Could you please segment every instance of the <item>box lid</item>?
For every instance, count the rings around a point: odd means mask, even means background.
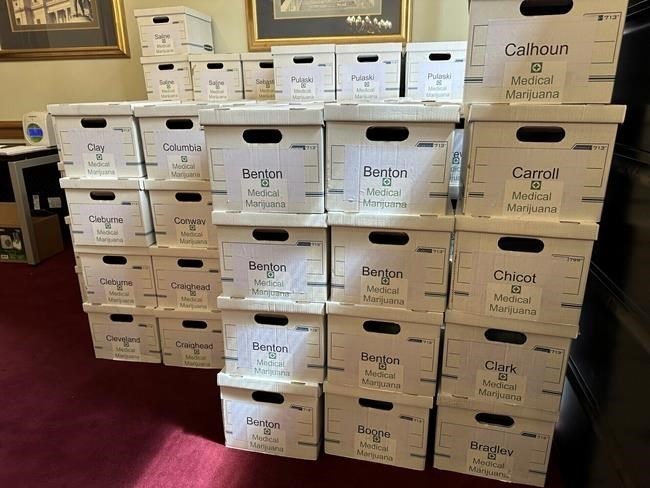
[[[220,103],[208,102],[171,102],[173,103],[156,101],[136,106],[134,111],[135,117],[198,117],[198,111],[202,109],[207,109],[219,107]]]
[[[221,320],[221,311],[197,311],[189,310],[167,309],[158,307],[154,309],[154,313],[157,318],[166,318],[188,320]]]
[[[152,102],[142,101],[126,101],[122,102],[109,102],[87,103],[59,104],[50,104],[46,106],[49,113],[55,116],[75,116],[96,115],[100,116],[117,115],[133,115],[135,106],[143,105]],[[165,103],[175,103],[173,102],[162,102]]]
[[[116,314],[125,314],[137,316],[154,316],[156,310],[151,307],[137,307],[129,306],[107,305],[98,305],[87,303],[83,303],[83,311],[87,313]]]
[[[456,231],[479,232],[493,234],[503,234],[523,236],[548,237],[589,240],[597,240],[599,227],[597,223],[565,221],[557,222],[519,219],[512,219],[501,217],[476,217],[461,215],[456,215]]]
[[[140,58],[140,63],[144,65],[147,64],[153,64],[158,65],[160,64],[189,63],[189,55],[185,54],[178,54],[176,55],[150,56],[144,56]]]
[[[627,106],[619,105],[571,105],[501,104],[471,104],[469,108],[468,122],[486,121],[568,123],[623,123]]]
[[[189,61],[192,63],[208,63],[231,62],[239,62],[241,58],[239,53],[206,53],[202,54],[189,54]]]
[[[272,213],[264,214],[250,213],[228,212],[212,211],[212,222],[217,225],[234,226],[267,227],[300,227],[327,228],[327,223],[326,214],[290,214]]]
[[[557,324],[502,318],[480,315],[454,310],[446,310],[444,318],[446,324],[454,324],[484,328],[488,328],[506,330],[534,334],[561,337],[572,339],[577,338],[579,331],[579,327],[574,325]]]
[[[269,126],[308,125],[323,125],[323,105],[316,103],[296,104],[266,103],[258,104],[241,104],[223,105],[217,108],[209,110],[202,110],[198,113],[201,125],[242,125],[246,126],[253,125]]]
[[[429,53],[438,52],[460,52],[465,53],[467,48],[467,41],[452,41],[450,42],[414,42],[406,44],[406,52],[425,52]]]
[[[327,301],[326,306],[328,315],[338,315],[399,322],[406,322],[417,323],[435,326],[441,326],[443,323],[443,314],[439,312],[422,312],[396,308],[371,306],[366,305],[346,304]]]
[[[211,22],[211,16],[200,12],[185,6],[173,6],[169,7],[160,7],[144,9],[134,9],[133,14],[136,18],[141,17],[152,17],[179,14],[185,14]]]
[[[324,53],[335,53],[335,44],[311,44],[307,45],[275,45],[271,46],[271,55],[296,54],[302,54],[306,55]]]
[[[373,228],[387,228],[392,229],[452,232],[454,229],[454,216],[440,216],[396,215],[368,214],[358,213],[329,212],[327,215],[327,221],[330,226],[362,227]]]
[[[244,53],[240,53],[241,61],[253,61],[268,62],[272,62],[272,56],[270,52],[246,52]]]
[[[149,253],[153,257],[189,258],[192,259],[210,259],[219,260],[219,254],[217,249],[192,248],[165,247],[157,245],[147,248]]]
[[[218,385],[222,387],[227,387],[238,388],[256,391],[264,391],[271,392],[314,397],[316,398],[320,396],[322,392],[320,384],[308,382],[293,382],[273,380],[267,380],[247,377],[231,374],[222,371],[218,373],[217,380]]]
[[[559,412],[553,412],[545,411],[519,405],[511,405],[483,402],[465,398],[456,397],[443,393],[438,393],[436,400],[437,405],[443,407],[449,407],[463,409],[471,411],[475,413],[488,413],[511,416],[515,419],[515,427],[517,418],[524,418],[555,423],[559,417]]]
[[[402,49],[402,44],[398,42],[391,43],[375,43],[353,44],[342,44],[336,45],[335,50],[336,54],[360,53],[374,53],[397,52],[401,53]]]
[[[356,387],[334,384],[326,380],[323,385],[324,393],[329,394],[358,398],[365,398],[373,400],[392,403],[430,409],[433,408],[434,401],[432,397],[395,392],[391,392],[367,389]]]
[[[180,180],[144,180],[144,187],[146,190],[169,191],[196,192],[205,192],[211,190],[211,186],[210,181]]]
[[[322,303],[302,303],[286,300],[270,300],[243,298],[243,299],[220,296],[217,302],[219,309],[224,310],[255,311],[274,313],[291,313],[317,315],[325,316],[325,305]]]
[[[74,248],[75,253],[79,255],[88,254],[111,255],[138,256],[150,256],[150,248],[146,247],[138,247],[134,246],[130,247],[114,246],[77,245],[75,245]]]
[[[456,123],[460,121],[460,104],[438,103],[431,101],[421,101],[409,99],[393,100],[382,102],[340,102],[326,103],[324,107],[325,121],[363,121],[406,122],[423,122]]]
[[[79,178],[64,177],[59,180],[60,187],[66,189],[84,189],[109,190],[144,190],[144,178],[103,179]]]

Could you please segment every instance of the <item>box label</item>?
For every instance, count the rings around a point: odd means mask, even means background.
[[[263,403],[228,400],[224,400],[225,415],[224,419],[227,442],[238,448],[278,455],[285,455],[293,447],[295,440],[287,447],[287,433],[295,437],[293,430],[298,428],[299,422],[306,422],[312,419],[312,408],[301,405],[290,404],[286,403],[280,406]]]
[[[210,368],[214,367],[214,363],[213,359],[217,343],[219,337],[215,335],[207,333],[201,333],[189,334],[186,332],[171,330],[161,330],[165,336],[166,348],[165,352],[169,352],[178,357],[179,364],[185,367],[206,368]]]
[[[306,277],[308,268],[309,251],[307,247],[292,245],[239,244],[233,247],[233,269],[234,287],[238,294],[259,298],[275,298],[298,299],[306,295],[307,289]]]
[[[255,72],[254,80],[255,86],[254,90],[256,94],[256,99],[260,100],[265,99],[271,100],[275,99],[275,86],[273,69],[261,69]]]
[[[237,368],[251,370],[249,374],[256,376],[278,379],[290,379],[295,372],[294,363],[302,359],[306,364],[307,354],[305,341],[308,337],[308,333],[289,330],[284,327],[245,327],[237,327]]]
[[[464,60],[462,62],[458,61],[440,62],[419,62],[419,78],[420,96],[428,99],[437,100],[443,100],[458,99],[462,98],[462,87],[464,80],[465,65]]]
[[[502,368],[502,371],[489,371],[482,369],[477,370],[476,375],[476,383],[474,395],[476,399],[483,400],[489,402],[501,402],[519,405],[525,403],[526,395],[527,376],[514,373],[518,368],[514,366],[510,368]],[[496,364],[495,360],[488,363]]]
[[[546,220],[552,220],[556,219],[560,212],[562,205],[564,185],[562,181],[552,181],[540,179],[514,179],[505,181],[505,191],[502,211],[503,215],[524,216],[530,218],[538,218]]]
[[[467,451],[465,468],[468,473],[480,476],[504,480],[511,480],[514,462],[516,454],[514,449],[500,444],[485,443],[475,440],[470,440]],[[492,437],[503,439],[506,436],[495,436]]]
[[[117,161],[124,162],[124,153],[123,142],[124,134],[120,131],[108,129],[109,130],[80,130],[70,131],[69,135],[72,146],[72,158],[73,162],[82,161],[85,176],[91,178],[118,177],[116,163]]]
[[[161,130],[155,131],[156,151],[158,165],[167,162],[167,173],[170,179],[198,179],[205,180],[209,178],[204,134],[202,130],[196,130],[170,131]]]
[[[284,454],[286,450],[286,433],[284,430],[253,426],[247,425],[247,434],[248,448],[255,451],[273,454]]]
[[[411,206],[425,202],[429,196],[429,188],[432,183],[444,183],[446,175],[446,162],[448,145],[446,141],[432,143],[434,147],[402,147],[390,144],[372,145],[345,145],[345,178],[344,189],[346,202],[353,204],[355,210],[374,213],[408,213]]]
[[[393,465],[396,461],[396,456],[397,440],[385,436],[391,436],[390,432],[386,432],[380,429],[371,428],[363,425],[358,425],[354,438],[354,453],[356,458],[384,464]]]
[[[298,148],[255,148],[233,149],[227,148],[222,150],[228,196],[228,204],[247,212],[285,212],[293,209],[292,204],[305,204],[305,165],[308,158],[313,159],[312,155],[318,150],[318,145],[305,145]]]
[[[176,293],[176,304],[179,309],[192,310],[210,310],[209,295],[211,288],[211,284],[207,283],[188,281],[186,282],[181,282],[171,281],[171,287]]]
[[[230,99],[230,94],[235,88],[236,83],[235,72],[232,68],[224,68],[220,69],[211,69],[201,70],[200,74],[201,78],[201,90],[205,98],[209,101],[225,101]]]
[[[539,320],[539,315],[541,310],[542,292],[542,287],[518,283],[514,284],[510,283],[487,283],[486,288],[486,299],[484,313],[490,316],[517,319],[530,320],[534,321]]]
[[[153,76],[153,82],[155,85],[154,91],[158,93],[158,99],[164,101],[175,100],[179,100],[185,84],[184,71],[178,71],[177,69],[162,71],[158,72],[156,67],[156,71],[152,74],[158,74],[160,78]]]
[[[359,299],[361,304],[366,304],[386,306],[406,306],[408,300],[409,278],[414,278],[409,274],[408,259],[408,253],[404,252],[370,249],[365,253],[346,249],[345,285],[348,290],[346,294],[354,293],[355,283],[359,284]]]
[[[323,67],[314,65],[309,67],[300,67],[294,66],[283,68],[283,75],[289,85],[289,99],[295,101],[304,101],[317,100],[325,98],[325,92]]]
[[[404,385],[404,367],[401,363],[403,359],[390,352],[390,348],[383,348],[387,353],[377,354],[377,350],[373,347],[371,352],[361,350],[358,365],[358,387],[388,391],[402,392]]]
[[[142,358],[143,347],[147,334],[152,332],[150,327],[128,326],[117,327],[112,324],[102,324],[93,326],[93,336],[97,338],[95,344],[104,344],[109,345],[113,359],[124,360],[137,361]]]
[[[168,30],[168,26],[162,25],[164,26],[149,26],[152,44],[155,55],[164,55],[175,54],[178,45],[180,47],[179,33],[177,29]]]
[[[124,279],[104,278],[100,278],[99,282],[104,285],[103,287],[106,299],[109,304],[135,306],[135,289],[133,281]]]
[[[562,103],[566,85],[585,85],[588,81],[588,74],[592,58],[593,43],[596,30],[596,19],[565,20],[554,17],[550,19],[502,20],[489,20],[484,75],[483,81],[486,86],[502,87],[499,102],[514,103]]]
[[[359,100],[376,99],[383,97],[384,90],[385,64],[380,62],[372,63],[350,64],[345,64],[341,66],[341,70],[340,77],[342,84],[341,94],[343,99]]]
[[[211,225],[210,214],[210,208],[201,202],[197,205],[192,205],[191,207],[170,205],[165,207],[164,213],[172,213],[170,224],[175,227],[176,240],[179,246],[183,247],[202,248],[207,248],[210,244],[208,233]]]

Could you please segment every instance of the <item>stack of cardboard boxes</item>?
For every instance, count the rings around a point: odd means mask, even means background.
[[[592,1],[543,4],[510,0],[478,0],[471,3],[465,94],[466,125],[464,188],[461,210],[456,218],[455,250],[442,360],[434,458],[434,467],[543,487],[560,403],[571,340],[576,337],[593,244],[597,235],[617,127],[624,117],[625,108],[609,105],[627,1]]]

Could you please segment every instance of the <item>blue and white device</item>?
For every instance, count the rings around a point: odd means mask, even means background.
[[[28,112],[23,117],[23,127],[24,137],[28,145],[41,146],[56,146],[55,135],[53,127],[52,118],[50,114],[46,112]]]

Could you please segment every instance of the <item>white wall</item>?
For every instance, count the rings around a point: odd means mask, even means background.
[[[44,110],[47,103],[58,103],[131,99],[142,99],[146,97],[139,59],[140,53],[137,28],[133,14],[133,8],[184,5],[212,15],[216,51],[221,52],[239,52],[247,50],[247,40],[245,10],[245,0],[123,0],[125,9],[131,58],[42,61],[0,62],[0,120],[20,120],[23,113],[34,110]],[[412,41],[464,40],[467,36],[467,3],[462,0],[412,0]]]

